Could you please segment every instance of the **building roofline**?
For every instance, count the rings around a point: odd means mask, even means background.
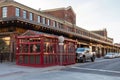
[[[105,28],[97,30],[91,30],[92,32],[96,31],[94,32],[99,31],[107,31],[107,29]]]
[[[64,8],[66,7],[56,8],[52,9],[42,10],[42,12],[50,12],[60,10],[67,10],[71,9],[74,15],[76,15],[76,14],[71,6],[67,6],[69,7]]]

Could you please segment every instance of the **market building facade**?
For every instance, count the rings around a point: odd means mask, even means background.
[[[87,47],[91,48],[91,50],[96,52],[99,56],[104,55],[108,52],[120,52],[120,47],[116,45],[113,44],[113,39],[108,37],[107,34],[107,30],[105,29],[101,31],[89,31],[79,27],[76,24],[76,15],[73,10],[71,6],[70,6],[66,8],[60,8],[48,10],[36,10],[29,7],[25,5],[19,3],[13,0],[1,0],[0,3],[0,53],[3,53],[4,55],[6,60],[11,61],[15,60],[16,48],[16,36],[20,35],[24,33],[28,30],[31,30],[45,33],[54,35],[61,36],[61,35],[69,39],[75,40],[77,42],[75,47]]]

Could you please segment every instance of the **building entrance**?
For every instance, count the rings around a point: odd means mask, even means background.
[[[0,60],[5,61],[9,61],[9,57],[10,47],[9,48],[10,44],[10,37],[6,36],[8,37],[0,37],[0,52],[1,56],[0,54],[1,57],[0,58],[3,58]]]

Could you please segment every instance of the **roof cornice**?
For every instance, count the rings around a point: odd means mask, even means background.
[[[42,10],[42,12],[50,12],[60,10],[67,10],[71,9],[74,15],[76,15],[74,11],[71,6],[69,6],[66,8],[64,7],[52,9]]]

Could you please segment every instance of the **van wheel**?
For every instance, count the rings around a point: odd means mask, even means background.
[[[95,60],[95,56],[93,56],[92,58],[91,56],[91,61],[94,62]]]
[[[85,63],[86,59],[87,58],[83,57],[82,62],[83,63]]]
[[[82,60],[78,59],[78,63],[82,62],[80,61]]]

